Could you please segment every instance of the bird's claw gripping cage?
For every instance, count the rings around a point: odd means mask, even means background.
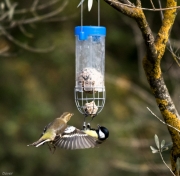
[[[105,60],[105,42],[106,28],[99,26],[79,26],[75,28],[76,44],[76,80],[75,93],[74,91],[75,97],[75,102],[77,107],[80,112],[86,116],[90,115],[92,117],[96,116],[97,114],[101,112],[104,106],[105,102],[105,89],[104,82]]]

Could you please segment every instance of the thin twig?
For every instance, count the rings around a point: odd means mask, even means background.
[[[132,6],[133,6],[135,5],[128,0],[119,0],[121,3],[128,4]]]
[[[177,48],[175,52],[176,54],[180,48]]]
[[[12,6],[10,0],[5,0],[6,6],[9,8],[7,9],[11,9]]]
[[[163,22],[164,16],[162,10],[160,11],[161,15],[161,19]],[[158,0],[159,6],[161,8],[162,8],[161,1],[162,0]]]
[[[34,13],[35,13],[35,11],[39,10],[43,10],[49,7],[50,6],[54,5],[55,4],[61,0],[51,0],[53,1],[49,1],[48,3],[40,5],[35,8],[34,7],[33,5],[31,8],[27,9],[23,9],[17,10],[17,8],[14,12],[15,15],[18,14]],[[9,15],[9,11],[11,10],[6,11],[8,12],[3,13],[0,17],[0,21],[2,21]]]
[[[17,3],[13,3],[15,4],[11,5],[10,9],[6,12],[2,14],[1,18],[0,16],[0,21],[2,21],[7,17],[9,17],[9,20],[11,20],[14,14],[15,10],[15,8],[16,8],[18,4]]]
[[[147,108],[151,113],[152,115],[156,117],[159,121],[168,126],[178,131],[179,133],[180,131],[180,130],[175,127],[170,125],[166,123],[162,120],[155,114],[150,110],[151,109],[147,107]]]
[[[8,10],[7,12],[3,13],[0,17],[0,21],[2,21],[8,16],[9,12]]]
[[[150,0],[151,4],[154,10],[155,9],[156,9],[152,1],[153,0]]]
[[[151,163],[151,165],[147,164],[146,165],[142,164],[133,164],[129,162],[125,162],[124,160],[120,159],[121,160],[115,159],[114,160],[110,160],[110,164],[114,167],[118,169],[124,170],[130,172],[130,171],[135,174],[131,174],[133,175],[137,175],[134,173],[139,173],[137,174],[138,176],[140,172],[142,176],[143,175],[148,175],[148,173],[152,172],[152,168],[156,168],[156,171],[159,173],[165,173],[167,170],[165,166],[164,168],[164,164],[157,164]]]
[[[15,23],[19,25],[20,24],[26,24],[38,22],[49,18],[54,16],[58,14],[63,11],[66,6],[67,6],[68,2],[68,0],[64,1],[64,3],[59,7],[61,8],[59,8],[54,11],[44,15],[35,17],[33,18],[31,18],[24,20],[15,21]]]
[[[26,37],[33,38],[33,35],[32,34],[27,32],[25,28],[24,29],[23,25],[19,25],[19,28],[20,30]]]
[[[178,58],[173,50],[172,46],[171,41],[169,38],[168,41],[169,48],[167,48],[172,55],[173,59],[174,59],[179,67],[180,67],[180,63],[178,62]],[[161,19],[163,22],[164,16],[162,10],[161,13]],[[158,0],[159,5],[160,9],[161,7],[162,9],[161,0]],[[170,33],[171,33],[171,32],[170,31]],[[170,68],[171,68],[171,67],[170,66]]]
[[[67,16],[54,18],[46,19],[41,22],[55,22],[64,21],[75,18],[76,16],[77,18],[77,13]]]
[[[39,2],[39,0],[34,0],[34,1],[32,5],[32,9],[37,9],[37,5]]]
[[[135,6],[137,7],[128,4],[124,4],[118,1],[115,2],[114,0],[107,0],[110,2],[113,4],[113,3],[118,4],[132,8],[135,8],[149,11],[162,11],[175,9],[179,9],[180,7],[180,6],[171,7],[167,8],[155,8],[157,9],[146,8]]]
[[[22,14],[31,12],[39,10],[44,10],[45,8],[49,8],[48,7],[53,5],[60,1],[61,0],[50,0],[52,1],[48,1],[48,3],[40,5],[35,8],[32,7],[28,9],[23,9],[17,10],[16,9],[15,14]]]
[[[179,67],[180,67],[180,64],[178,60],[179,59],[178,55],[177,57],[175,53],[174,55],[174,52],[169,49],[168,49],[172,55],[173,58],[176,62]]]
[[[24,49],[32,52],[45,53],[52,51],[54,48],[54,46],[48,48],[42,49],[37,49],[29,46],[25,44],[20,42],[11,36],[6,30],[1,27],[0,28],[1,31],[8,39],[9,40],[13,43],[20,47]]]
[[[34,11],[30,12],[35,16],[38,16],[36,12],[37,10],[36,9],[37,5],[39,2],[39,0],[34,0],[33,4],[32,5],[32,10]]]
[[[176,176],[171,169],[166,163],[165,160],[164,160],[161,152],[159,152],[161,158],[166,167],[167,167],[174,176]]]

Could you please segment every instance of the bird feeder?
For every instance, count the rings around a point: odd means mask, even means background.
[[[104,82],[105,78],[104,76],[105,68],[105,44],[106,28],[101,26],[76,26],[75,29],[76,47],[75,45],[76,51],[76,65],[75,72],[76,70],[75,83],[75,102],[77,107],[80,112],[86,116],[90,115],[92,117],[96,116],[97,114],[101,112],[104,106],[105,102],[105,86]]]

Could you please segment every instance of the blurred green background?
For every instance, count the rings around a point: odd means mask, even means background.
[[[57,149],[53,155],[49,150],[47,145],[37,148],[26,146],[38,139],[45,125],[46,125],[67,110],[75,114],[72,118],[69,124],[80,128],[82,127],[83,117],[77,109],[74,100],[75,72],[75,46],[74,27],[80,25],[80,11],[77,7],[79,0],[74,0],[69,2],[65,9],[56,17],[65,20],[54,22],[45,23],[43,22],[25,26],[26,30],[33,35],[33,38],[26,37],[17,27],[10,30],[11,34],[18,40],[36,48],[46,48],[52,46],[56,47],[53,51],[46,53],[35,53],[27,51],[9,42],[2,34],[0,40],[3,48],[5,44],[10,48],[8,52],[15,54],[14,56],[5,57],[1,56],[0,61],[0,134],[1,138],[0,147],[0,175],[5,172],[20,176],[42,175],[47,176],[51,175],[56,176],[79,176],[83,175],[90,176],[120,176],[118,175],[135,176],[170,175],[170,173],[161,160],[158,154],[152,154],[149,145],[155,146],[154,141],[154,134],[157,134],[161,140],[171,141],[167,128],[154,117],[145,107],[149,107],[156,115],[161,116],[148,86],[141,63],[141,61],[145,53],[145,49],[141,34],[135,22],[129,18],[116,11],[103,1],[101,1],[101,25],[107,27],[106,46],[106,65],[105,69],[106,75],[106,95],[107,97],[104,109],[91,123],[92,127],[96,128],[97,124],[103,125],[109,129],[110,133],[108,140],[97,149],[91,149],[70,151],[61,149]],[[162,62],[162,68],[164,77],[177,108],[179,111],[180,89],[179,68],[171,56],[169,52],[166,52]],[[161,25],[160,12],[145,11],[146,17],[155,35]],[[97,25],[97,4],[95,0],[91,12],[87,12],[87,2],[84,3],[86,8],[84,12],[84,25]],[[179,36],[180,17],[178,13],[175,24],[172,30],[172,44],[174,50],[179,49]],[[21,0],[18,1],[18,8],[28,8],[33,1]],[[51,6],[42,13],[47,13],[55,9],[62,4],[62,0],[54,6]],[[170,165],[170,150],[163,153],[165,161]],[[150,1],[142,2],[143,7],[151,7]],[[44,3],[48,1],[43,1],[39,3]],[[158,3],[154,5],[158,8]]]

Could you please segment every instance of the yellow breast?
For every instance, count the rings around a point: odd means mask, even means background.
[[[96,132],[97,131],[89,130],[85,130],[84,132],[89,135],[95,138],[98,138],[98,136]]]

